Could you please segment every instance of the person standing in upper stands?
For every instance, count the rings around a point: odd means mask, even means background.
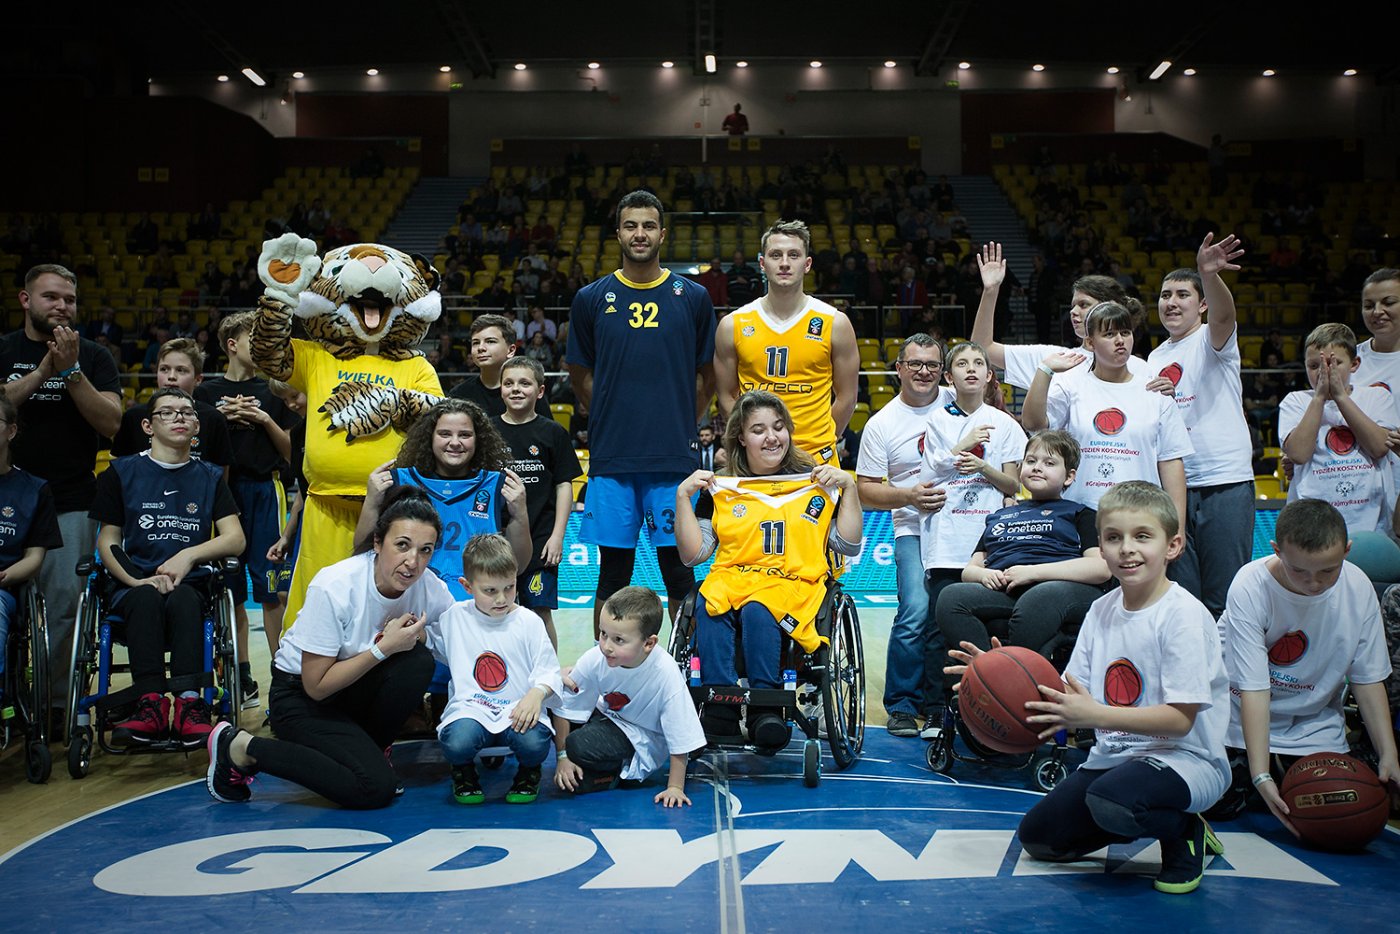
[[[823,464],[838,466],[836,443],[846,428],[856,403],[860,362],[854,330],[847,316],[833,306],[804,294],[802,277],[811,267],[809,228],[799,221],[780,221],[762,236],[760,262],[770,287],[767,294],[727,315],[719,324],[715,339],[715,368],[720,412],[725,418],[741,393],[756,390],[769,391],[782,398],[795,420],[791,428],[793,443]]]
[[[595,636],[601,607],[608,597],[631,582],[638,531],[644,523],[654,546],[673,612],[694,585],[694,575],[677,554],[674,532],[675,487],[695,469],[694,428],[707,411],[714,388],[714,309],[705,288],[661,267],[660,254],[665,235],[661,200],[646,190],[625,194],[618,204],[618,239],[622,246],[622,269],[581,289],[572,303],[566,360],[575,396],[590,416],[590,481],[579,539],[600,547],[600,574],[594,609]]]
[[[98,525],[87,516],[95,490],[94,470],[100,439],[115,436],[121,421],[122,405],[117,366],[109,352],[76,332],[77,277],[62,265],[42,264],[29,269],[19,299],[25,314],[23,329],[0,338],[0,375],[7,398],[19,408],[20,430],[12,446],[14,464],[49,482],[58,516],[64,546],[50,551],[38,578],[46,599],[49,630],[50,678],[55,706],[66,702],[70,657],[69,642],[83,581],[73,572],[79,560],[93,553]]]
[[[722,123],[722,130],[732,136],[742,136],[748,132],[749,126],[747,116],[742,113],[741,104],[736,102],[732,113],[726,115]]]

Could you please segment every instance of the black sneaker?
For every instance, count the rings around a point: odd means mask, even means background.
[[[248,801],[251,796],[249,786],[252,777],[233,765],[230,753],[231,742],[239,731],[226,721],[220,721],[208,735],[209,763],[206,776],[206,787],[214,800],[226,803],[240,803]]]
[[[538,797],[541,778],[541,768],[537,766],[527,768],[522,766],[518,769],[513,783],[506,797],[506,802],[513,804],[533,803]]]
[[[916,719],[913,715],[903,712],[894,712],[889,715],[886,728],[888,734],[897,737],[915,737],[920,735],[920,729]]]
[[[451,775],[453,788],[453,797],[458,803],[470,805],[481,804],[484,799],[484,793],[481,787],[477,771],[473,764],[452,767]],[[536,794],[538,784],[539,770],[536,768]]]
[[[1207,852],[1214,855],[1223,855],[1224,848],[1203,817],[1194,814],[1189,816],[1190,821],[1186,834],[1177,840],[1161,841],[1162,868],[1153,885],[1159,891],[1170,894],[1185,894],[1194,891],[1199,885],[1203,877]]]
[[[241,709],[252,709],[260,705],[259,687],[258,682],[249,675],[240,675],[240,685],[242,694]]]

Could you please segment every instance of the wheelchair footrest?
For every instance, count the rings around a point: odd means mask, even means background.
[[[747,705],[759,707],[777,707],[796,709],[797,698],[795,690],[746,688],[737,686],[709,685],[696,686],[692,685],[689,689],[694,700],[698,702],[729,705]]]

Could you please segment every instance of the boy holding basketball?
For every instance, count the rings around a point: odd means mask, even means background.
[[[552,733],[548,718],[540,715],[544,702],[562,691],[557,658],[540,618],[530,610],[516,605],[516,564],[511,543],[501,534],[484,534],[473,537],[463,550],[463,584],[472,599],[457,603],[427,628],[427,647],[451,670],[450,693],[438,730],[440,744],[452,770],[452,796],[460,804],[482,804],[483,793],[473,760],[487,746],[509,746],[518,759],[518,771],[505,799],[509,803],[531,803],[538,797],[542,763],[548,755]]]
[[[1344,688],[1349,685],[1376,752],[1381,782],[1400,782],[1394,733],[1390,725],[1385,680],[1392,673],[1374,588],[1362,570],[1345,560],[1351,546],[1344,517],[1326,501],[1308,499],[1288,504],[1278,516],[1272,556],[1255,560],[1240,570],[1229,591],[1226,610],[1221,619],[1233,700],[1227,738],[1236,767],[1233,784],[1213,813],[1233,817],[1244,809],[1252,786],[1279,821],[1297,836],[1278,787],[1284,773],[1298,758],[1320,752],[1347,752],[1343,704]]]
[[[1064,691],[1041,686],[1044,700],[1027,702],[1027,722],[1041,729],[1044,740],[1060,729],[1094,728],[1097,740],[1086,762],[1027,813],[1018,831],[1025,853],[1038,860],[1071,861],[1111,844],[1152,836],[1161,842],[1162,868],[1153,885],[1159,891],[1179,895],[1196,890],[1203,876],[1207,851],[1219,855],[1224,849],[1200,814],[1220,796],[1230,778],[1223,740],[1228,718],[1227,684],[1216,622],[1202,603],[1166,577],[1167,564],[1181,553],[1184,544],[1173,498],[1152,483],[1132,481],[1114,486],[1098,503],[1098,529],[1101,554],[1121,587],[1096,601],[1088,612],[1066,671]],[[981,652],[966,641],[956,657],[965,662]]]

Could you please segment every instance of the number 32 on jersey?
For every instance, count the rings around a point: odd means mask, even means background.
[[[659,328],[659,324],[656,319],[659,311],[658,305],[654,302],[648,302],[644,304],[639,302],[631,302],[628,307],[631,314],[628,323],[633,328]]]

